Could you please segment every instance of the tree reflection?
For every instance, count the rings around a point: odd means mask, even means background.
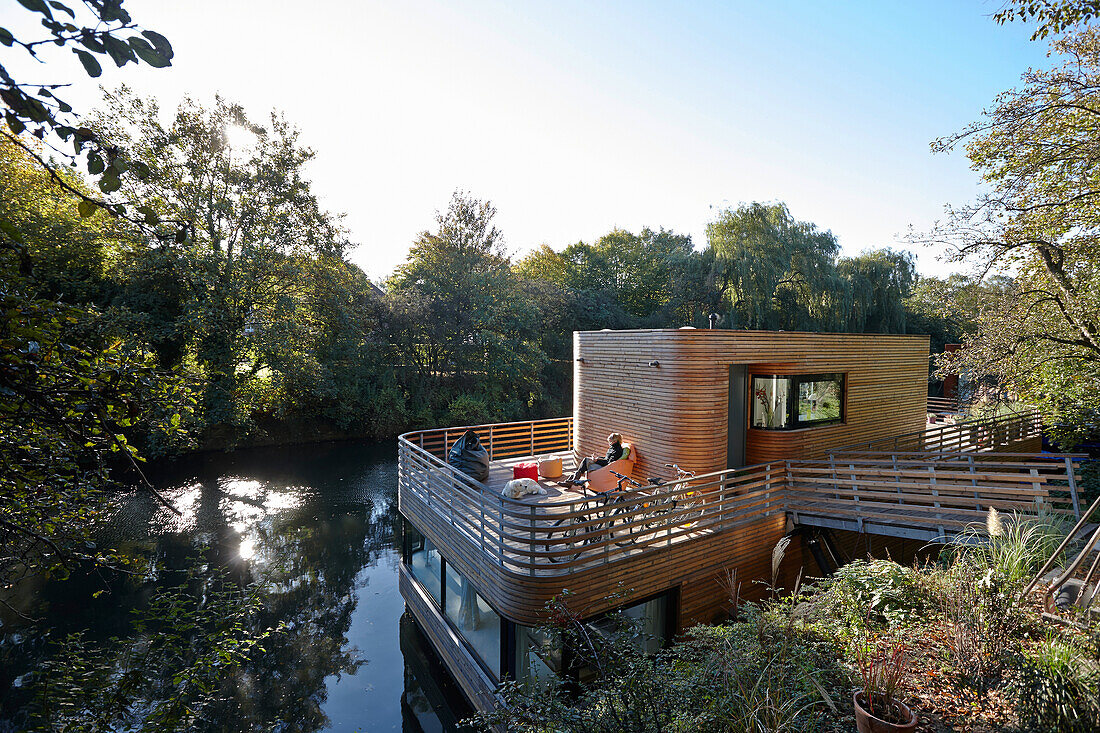
[[[195,730],[245,730],[313,731],[325,727],[326,678],[353,673],[367,660],[349,643],[348,633],[357,603],[356,579],[364,569],[375,565],[396,543],[396,473],[391,448],[350,444],[313,447],[303,451],[255,451],[246,456],[219,456],[163,468],[156,480],[170,494],[187,499],[181,527],[141,495],[135,495],[115,516],[111,540],[151,559],[153,569],[141,577],[84,575],[42,587],[39,596],[42,621],[14,628],[9,618],[0,645],[0,666],[7,674],[0,684],[0,730],[5,722],[19,729],[30,726],[35,697],[49,680],[26,673],[49,667],[50,641],[81,631],[85,653],[107,658],[106,666],[123,670],[143,641],[130,613],[188,577],[189,592],[201,593],[206,584],[222,577],[240,587],[261,583],[255,612],[249,616],[250,634],[278,628],[234,667],[233,673],[221,677]],[[171,696],[173,684],[146,687],[148,694]],[[252,558],[240,557],[241,542],[250,542]],[[151,677],[170,678],[169,670],[145,670]],[[192,630],[195,648],[206,642],[198,630]],[[93,599],[105,585],[109,592]]]

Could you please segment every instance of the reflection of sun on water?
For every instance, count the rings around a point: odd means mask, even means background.
[[[219,504],[219,508],[229,527],[241,537],[238,553],[241,559],[259,561],[264,555],[263,539],[265,534],[260,526],[270,522],[275,515],[301,506],[302,499],[294,489],[288,487],[272,488],[259,481],[231,478],[220,482],[219,488],[223,494]]]

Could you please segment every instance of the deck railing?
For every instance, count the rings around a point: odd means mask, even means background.
[[[411,443],[438,458],[445,460],[448,450],[466,431],[473,430],[489,453],[490,460],[498,460],[522,456],[533,456],[570,450],[573,438],[573,423],[571,417],[553,419],[456,427],[415,431],[400,437],[402,441]]]
[[[927,412],[935,414],[939,416],[945,416],[957,414],[960,410],[960,406],[957,399],[929,396],[927,399]]]
[[[963,452],[976,452],[989,451],[1008,446],[1026,439],[1041,437],[1042,432],[1041,417],[1037,411],[1027,411],[986,418],[962,418],[956,422],[935,425],[923,430],[864,442],[833,449],[831,453],[855,451]]]
[[[787,509],[797,517],[804,515],[850,522],[860,531],[869,523],[925,528],[934,536],[950,536],[968,524],[984,521],[990,506],[1004,512],[1045,512],[1079,518],[1080,510],[1077,486],[1080,479],[1080,456],[1074,455],[936,453],[913,452],[859,453],[832,454],[827,461],[791,461]]]
[[[970,521],[982,521],[988,508],[1031,510],[1041,507],[1068,515],[1078,515],[1079,456],[1043,456],[996,453],[981,455],[947,451],[838,452],[822,460],[792,460],[721,471],[645,489],[567,500],[537,502],[506,498],[445,463],[446,450],[467,428],[479,433],[495,460],[571,450],[573,426],[570,418],[412,432],[399,438],[400,501],[403,512],[440,535],[464,543],[469,555],[517,574],[564,575],[585,568],[787,514],[856,523],[889,523],[934,528],[941,534],[954,532]]]

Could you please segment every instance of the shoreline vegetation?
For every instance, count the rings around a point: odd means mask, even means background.
[[[573,651],[576,669],[566,670],[567,679],[527,686],[509,683],[503,688],[508,707],[479,717],[479,724],[525,733],[558,730],[608,733],[655,731],[812,731],[844,733],[855,729],[852,691],[884,690],[917,712],[919,731],[1042,730],[1083,733],[1100,727],[1100,641],[1096,631],[1043,622],[1035,593],[1018,603],[1019,593],[1053,551],[1070,526],[1049,514],[1000,516],[992,512],[986,525],[969,527],[957,543],[927,547],[907,566],[888,559],[854,559],[828,578],[801,578],[793,589],[772,589],[771,599],[750,604],[729,593],[730,621],[690,629],[654,657],[639,650],[637,621],[621,615],[595,629],[570,610],[568,594],[551,604],[551,623],[540,633]]]

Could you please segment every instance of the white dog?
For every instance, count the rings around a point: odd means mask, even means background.
[[[510,498],[517,499],[524,495],[531,494],[547,494],[546,490],[535,481],[529,478],[519,478],[508,481],[502,491],[502,495]]]

